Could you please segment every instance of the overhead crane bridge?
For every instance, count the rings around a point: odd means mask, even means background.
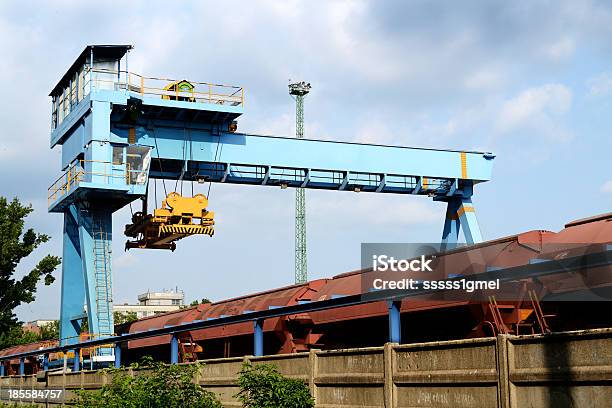
[[[494,155],[486,152],[442,150],[252,135],[238,132],[236,119],[244,112],[244,90],[240,87],[142,76],[128,71],[128,45],[92,45],[86,47],[52,91],[51,147],[62,146],[62,174],[48,190],[49,211],[64,214],[62,289],[60,337],[63,345],[77,343],[81,321],[87,320],[91,334],[100,337],[113,335],[111,253],[113,213],[136,200],[142,200],[143,207],[124,231],[131,239],[125,248],[148,248],[173,249],[179,239],[195,234],[212,235],[214,231],[214,215],[205,196],[185,197],[171,191],[161,208],[148,213],[147,196],[149,181],[155,179],[239,184],[426,196],[445,203],[447,208],[442,237],[443,248],[455,245],[461,228],[468,244],[482,241],[472,202],[475,184],[490,180]]]

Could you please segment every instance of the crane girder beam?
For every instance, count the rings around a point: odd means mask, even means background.
[[[234,166],[235,172],[239,172],[241,165],[245,173],[250,169],[255,172],[256,179],[263,180],[267,169],[299,173],[302,178],[311,171],[311,179],[318,171],[330,174],[334,172],[344,175],[347,171],[354,175],[399,176],[427,177],[431,179],[468,180],[476,183],[490,180],[494,155],[484,152],[454,151],[340,142],[320,140],[287,138],[222,132],[216,137],[203,130],[190,129],[190,141],[184,146],[185,128],[170,128],[150,129],[142,128],[140,143],[153,148],[152,158],[167,162],[178,161],[182,163],[188,161],[191,168],[200,166],[203,171],[208,171],[202,176],[210,176],[221,179],[224,170],[229,163]]]

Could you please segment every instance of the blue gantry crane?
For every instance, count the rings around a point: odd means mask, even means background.
[[[480,242],[481,237],[472,202],[475,184],[490,180],[494,155],[486,152],[441,150],[252,135],[238,132],[236,120],[244,111],[244,90],[240,87],[142,76],[128,71],[128,45],[90,45],[85,48],[52,91],[51,147],[62,145],[62,174],[48,189],[49,211],[64,214],[60,337],[62,345],[77,343],[82,321],[87,321],[90,333],[99,338],[113,334],[111,254],[113,213],[136,200],[142,200],[142,210],[133,214],[132,222],[124,232],[130,239],[125,248],[174,249],[178,240],[193,234],[212,235],[214,231],[214,213],[208,209],[208,198],[201,194],[186,198],[175,191],[168,191],[162,206],[149,213],[147,201],[150,179],[224,183],[427,196],[447,204],[442,240],[444,247],[455,245],[461,227],[467,243]]]

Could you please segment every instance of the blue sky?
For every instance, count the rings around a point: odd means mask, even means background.
[[[54,238],[35,254],[61,254],[61,215],[46,213],[46,188],[60,173],[60,150],[49,150],[50,101],[47,93],[86,44],[130,43],[136,47],[130,56],[130,70],[144,74],[241,85],[246,89],[247,105],[238,127],[243,132],[277,135],[294,135],[294,104],[287,91],[288,79],[307,79],[314,87],[306,102],[306,137],[440,148],[489,150],[497,154],[492,182],[478,185],[474,201],[484,238],[491,239],[533,229],[559,230],[570,220],[610,211],[612,204],[612,42],[612,6],[597,1],[453,2],[421,1],[238,1],[165,3],[152,1],[54,2],[7,1],[0,4],[0,76],[5,94],[0,103],[0,195],[17,196],[35,207],[30,223]],[[215,238],[191,238],[180,242],[176,252],[136,251],[124,253],[122,231],[130,210],[119,211],[114,218],[114,297],[117,302],[134,302],[139,292],[179,286],[189,300],[205,297],[217,300],[289,284],[293,281],[293,217],[294,191],[272,188],[213,185],[209,200],[218,217]],[[439,239],[445,207],[426,198],[311,191],[307,193],[309,268],[310,278],[328,277],[360,266],[360,242],[429,242]],[[17,309],[22,320],[59,316],[59,279],[52,287],[40,287],[36,302]],[[28,269],[34,260],[23,263],[21,273]]]

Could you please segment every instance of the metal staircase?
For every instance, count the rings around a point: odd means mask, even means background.
[[[112,287],[111,276],[109,239],[107,231],[106,233],[101,224],[94,225],[93,240],[93,261],[95,280],[96,309],[100,335],[112,335],[114,330],[113,326],[112,305]]]

